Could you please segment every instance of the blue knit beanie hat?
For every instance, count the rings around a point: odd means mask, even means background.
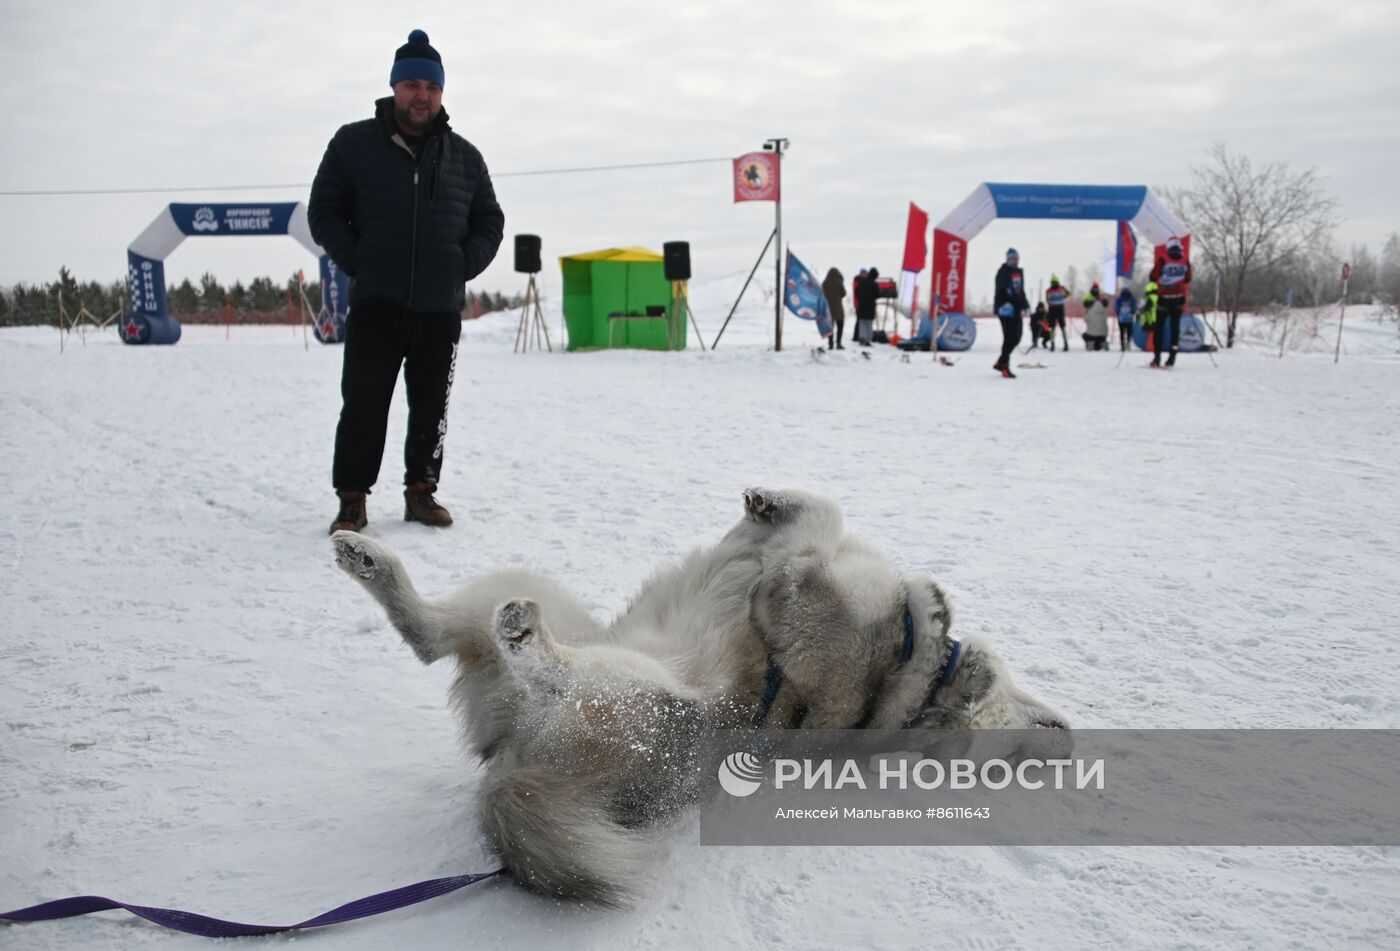
[[[444,71],[439,53],[430,45],[428,36],[423,30],[415,29],[408,35],[408,42],[397,49],[390,77],[391,87],[402,80],[422,80],[444,86]]]

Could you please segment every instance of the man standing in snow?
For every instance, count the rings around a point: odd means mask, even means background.
[[[1016,249],[1010,248],[1007,252],[1005,261],[996,274],[995,283],[994,308],[1002,326],[1003,342],[1000,356],[994,367],[1005,378],[1016,378],[1010,367],[1010,356],[1019,342],[1022,328],[1022,315],[1029,310],[1029,303],[1024,291],[1024,276],[1019,264],[1019,256]]]
[[[1154,337],[1154,355],[1151,367],[1160,367],[1164,344],[1169,345],[1169,355],[1165,367],[1174,367],[1178,350],[1181,320],[1187,291],[1192,275],[1191,264],[1186,260],[1182,243],[1177,237],[1168,239],[1165,258],[1158,257],[1150,274],[1150,280],[1158,285],[1157,331]]]
[[[465,301],[465,284],[492,263],[504,233],[504,218],[481,153],[451,129],[441,104],[444,81],[442,61],[425,32],[415,29],[396,52],[389,80],[394,95],[376,100],[374,117],[340,127],[328,146],[312,185],[307,214],[313,238],[352,280],[341,381],[342,408],[336,434],[332,478],[341,506],[330,530],[361,530],[367,522],[365,500],[379,475],[393,390],[402,364],[409,410],[405,450],[405,519],[442,527],[452,524],[450,513],[433,498],[441,471],[447,410]]]

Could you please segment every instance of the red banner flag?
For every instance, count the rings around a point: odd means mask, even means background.
[[[902,269],[906,271],[921,272],[926,264],[928,252],[926,239],[929,223],[928,214],[911,202],[907,227],[905,249]]]
[[[936,227],[934,231],[933,279],[933,289],[938,298],[937,313],[963,312],[965,308],[963,290],[966,280],[966,240]]]
[[[753,152],[733,160],[734,202],[749,201],[780,201],[780,163],[778,155],[773,152]]]
[[[1117,276],[1123,283],[1130,283],[1133,276],[1134,264],[1136,257],[1136,238],[1128,221],[1118,221],[1117,257]]]

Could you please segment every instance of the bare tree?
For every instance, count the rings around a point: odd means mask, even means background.
[[[1329,236],[1336,223],[1337,201],[1325,192],[1316,168],[1294,173],[1285,162],[1272,162],[1255,168],[1249,157],[1231,154],[1224,143],[1215,143],[1208,152],[1208,163],[1192,167],[1192,184],[1181,189],[1163,188],[1167,200],[1178,210],[1190,228],[1197,272],[1212,270],[1220,274],[1228,322],[1227,346],[1233,346],[1238,315],[1247,301],[1246,293],[1251,281],[1267,274]]]
[[[1342,259],[1331,241],[1324,241],[1298,255],[1294,268],[1299,288],[1299,305],[1311,308],[1316,311],[1339,302],[1341,295],[1341,275]]]
[[[1392,232],[1382,249],[1378,269],[1376,285],[1376,295],[1382,305],[1379,316],[1383,320],[1392,322],[1400,333],[1400,233]]]
[[[1392,232],[1382,248],[1376,279],[1376,293],[1383,303],[1392,308],[1400,308],[1400,233]]]
[[[1367,245],[1352,244],[1349,257],[1350,269],[1349,289],[1352,300],[1358,303],[1372,303],[1377,294],[1378,270],[1377,261]]]

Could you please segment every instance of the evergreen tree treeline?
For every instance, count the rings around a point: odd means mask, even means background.
[[[281,284],[267,277],[256,277],[246,286],[240,281],[227,288],[211,273],[205,273],[195,285],[188,278],[167,287],[167,306],[171,314],[186,323],[221,323],[230,315],[238,323],[284,322],[287,318],[289,291],[293,308],[300,307],[300,297],[294,277]],[[64,308],[71,319],[83,307],[100,319],[128,310],[125,282],[79,281],[63,266],[56,281],[45,284],[17,284],[10,288],[0,288],[0,326],[35,325],[58,324],[60,292]],[[498,292],[469,290],[463,317],[520,307],[523,299],[518,294],[508,298]],[[312,308],[320,308],[321,290],[318,280],[304,284],[306,298]]]

